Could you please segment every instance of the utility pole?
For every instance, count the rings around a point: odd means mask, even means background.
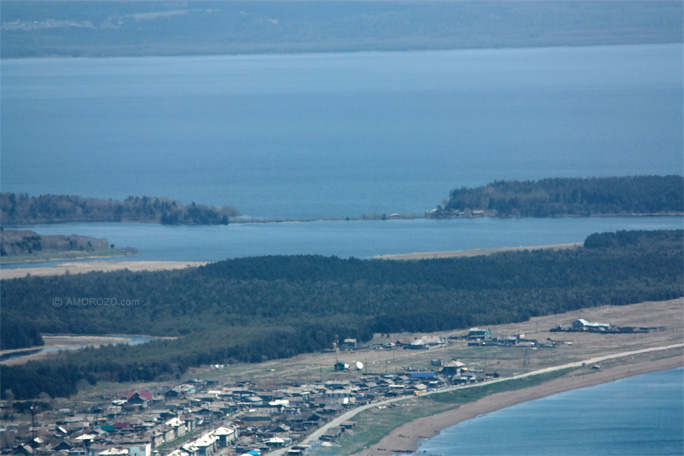
[[[335,337],[334,347],[335,351],[336,363],[337,365],[339,362],[339,358],[338,360],[339,354],[339,337],[337,334]]]
[[[276,395],[277,396],[278,391],[277,380],[277,378],[275,372],[273,376],[274,380],[274,391],[275,389],[274,396],[274,400]]]
[[[37,437],[36,420],[36,418],[35,403],[31,403],[33,404],[30,406],[31,418],[31,430],[32,438],[34,441]]]

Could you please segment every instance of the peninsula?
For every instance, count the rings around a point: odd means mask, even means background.
[[[684,176],[670,175],[668,176],[642,176],[579,178],[549,178],[536,181],[496,181],[483,186],[472,188],[463,187],[451,190],[449,199],[442,205],[426,213],[428,217],[439,218],[483,216],[506,217],[548,217],[626,215],[681,215],[684,211]]]
[[[2,229],[0,233],[0,264],[54,261],[137,255],[139,251],[133,247],[117,248],[105,238],[98,238],[76,235],[40,235],[34,231]]]
[[[0,216],[5,226],[50,223],[107,222],[157,223],[169,225],[228,225],[230,217],[240,216],[239,210],[229,206],[215,207],[192,202],[188,205],[167,198],[130,196],[122,201],[108,199],[108,200],[69,195],[41,195],[36,197],[21,193],[3,192],[0,196]]]

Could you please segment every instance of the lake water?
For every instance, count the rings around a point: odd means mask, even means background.
[[[142,251],[140,256],[113,259],[199,261],[216,261],[230,258],[276,254],[315,254],[362,258],[391,253],[404,253],[502,247],[530,246],[584,241],[588,235],[597,232],[637,229],[684,229],[684,218],[674,216],[662,217],[607,217],[502,219],[486,218],[437,220],[433,219],[356,221],[334,221],[234,224],[226,226],[167,226],[152,224],[96,223],[41,225],[23,227],[44,234],[77,234],[107,238],[118,247],[133,246]],[[3,267],[32,267],[52,264],[48,262],[19,265],[8,265]]]
[[[482,185],[496,179],[534,179],[553,176],[586,176],[682,173],[682,44],[668,45],[390,53],[360,53],[209,57],[8,60],[2,61],[1,160],[2,191],[67,194],[119,199],[131,195],[154,195],[219,205],[232,205],[254,217],[312,218],[357,216],[374,213],[420,213],[441,203],[452,187]],[[682,228],[682,217],[536,219],[407,220],[256,224],[204,227],[168,227],[152,225],[76,224],[32,227],[41,234],[81,234],[107,238],[118,247],[133,246],[143,251],[136,259],[209,261],[251,255],[312,253],[365,258],[379,254],[577,242],[594,232],[628,229]]]
[[[121,199],[131,195],[163,196],[189,202],[234,206],[253,217],[307,218],[352,217],[376,213],[420,213],[441,203],[453,187],[483,185],[496,179],[683,174],[683,45],[667,45],[421,52],[146,58],[3,60],[0,102],[1,191],[64,194]],[[315,253],[363,258],[379,254],[577,242],[594,232],[628,229],[682,228],[682,217],[607,217],[601,218],[353,221],[189,227],[125,224],[73,224],[32,227],[41,234],[80,234],[107,238],[117,246],[138,246],[143,254],[135,259],[210,261],[250,255]],[[618,447],[618,454],[682,454],[681,369],[677,377],[628,387],[629,394],[620,393],[621,381],[580,400],[555,395],[544,413],[536,402],[520,406],[533,412],[450,437],[451,430],[425,444],[432,454],[606,454]],[[566,414],[566,409],[614,398],[589,415]],[[466,427],[497,418],[494,414],[462,424]],[[493,442],[507,442],[504,450],[489,451]],[[680,385],[660,394],[661,382]],[[636,418],[635,422],[615,422],[622,417]]]
[[[567,392],[500,410],[459,424],[426,441],[415,455],[434,456],[545,456],[549,455],[574,456],[633,455],[681,456],[684,452],[684,370],[680,368],[628,378],[614,382]]]
[[[202,57],[2,60],[1,103],[2,191],[67,194],[107,198],[149,195],[217,205],[233,205],[249,216],[294,218],[355,217],[370,213],[421,212],[439,205],[453,187],[483,185],[493,180],[650,174],[681,174],[683,169],[682,44],[662,45],[448,51]]]

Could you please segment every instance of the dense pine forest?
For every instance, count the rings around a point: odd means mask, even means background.
[[[14,225],[48,223],[83,222],[136,222],[170,224],[168,225],[229,224],[229,217],[241,215],[234,207],[215,207],[192,203],[187,206],[178,201],[155,197],[129,197],[122,201],[97,199],[66,195],[42,195],[33,197],[23,193],[19,194],[4,192],[0,196],[0,217],[3,225]]]
[[[143,334],[178,337],[135,346],[115,346],[80,351],[49,361],[2,368],[3,389],[11,389],[17,398],[27,398],[46,392],[54,397],[72,394],[82,378],[95,383],[99,378],[117,381],[150,380],[181,375],[188,367],[211,363],[256,362],[330,348],[336,335],[368,341],[373,334],[404,331],[426,332],[523,321],[530,317],[607,304],[621,305],[644,301],[673,299],[683,295],[683,232],[679,231],[635,231],[599,234],[588,237],[583,247],[570,250],[540,250],[502,253],[488,256],[412,261],[363,260],[316,256],[272,256],[221,261],[197,269],[153,272],[117,272],[4,280],[0,292],[2,303],[2,347],[16,346],[15,334],[71,333],[76,334]]]
[[[430,215],[437,217],[448,217],[460,215],[463,211],[484,211],[485,215],[510,217],[584,216],[677,213],[684,212],[684,176],[661,176],[607,177],[597,178],[552,178],[535,181],[497,181],[484,186],[473,188],[462,187],[450,191],[450,197],[444,207],[440,207]]]

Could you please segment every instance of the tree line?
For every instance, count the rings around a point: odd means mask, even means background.
[[[531,217],[613,215],[679,213],[684,212],[684,177],[675,175],[662,176],[603,177],[599,178],[551,178],[535,181],[496,181],[484,186],[469,188],[463,187],[451,190],[448,201],[431,214],[435,217],[450,217],[469,210],[482,210],[488,215],[504,217]]]
[[[63,252],[87,252],[105,254],[117,254],[130,255],[140,253],[137,249],[130,247],[117,249],[105,238],[96,238],[88,236],[72,235],[41,235],[29,230],[20,230],[0,229],[0,257],[12,257],[33,255],[42,252],[58,255]]]
[[[133,222],[156,223],[175,225],[221,224],[228,225],[230,217],[240,216],[240,211],[230,206],[216,207],[193,203],[187,205],[167,198],[130,196],[123,201],[91,198],[69,195],[42,195],[34,197],[24,193],[3,192],[0,196],[0,216],[4,225],[75,222]]]
[[[532,317],[609,304],[617,305],[678,298],[683,295],[683,235],[681,230],[606,233],[589,236],[583,247],[567,250],[530,250],[477,257],[403,261],[344,259],[319,256],[271,256],[226,260],[190,270],[147,272],[124,271],[55,277],[30,277],[3,281],[0,293],[3,304],[2,323],[38,333],[109,334],[145,334],[178,337],[134,346],[111,346],[65,354],[53,360],[2,367],[3,388],[10,388],[19,400],[45,392],[54,397],[71,394],[79,380],[133,381],[172,378],[197,365],[257,362],[330,348],[336,335],[368,341],[374,333],[438,331],[524,321]],[[24,380],[47,374],[57,376],[67,364],[76,373],[50,384],[61,385],[49,391],[39,383]],[[84,305],[78,298],[108,298],[139,300],[139,305]],[[60,297],[64,305],[53,306],[53,298]]]

